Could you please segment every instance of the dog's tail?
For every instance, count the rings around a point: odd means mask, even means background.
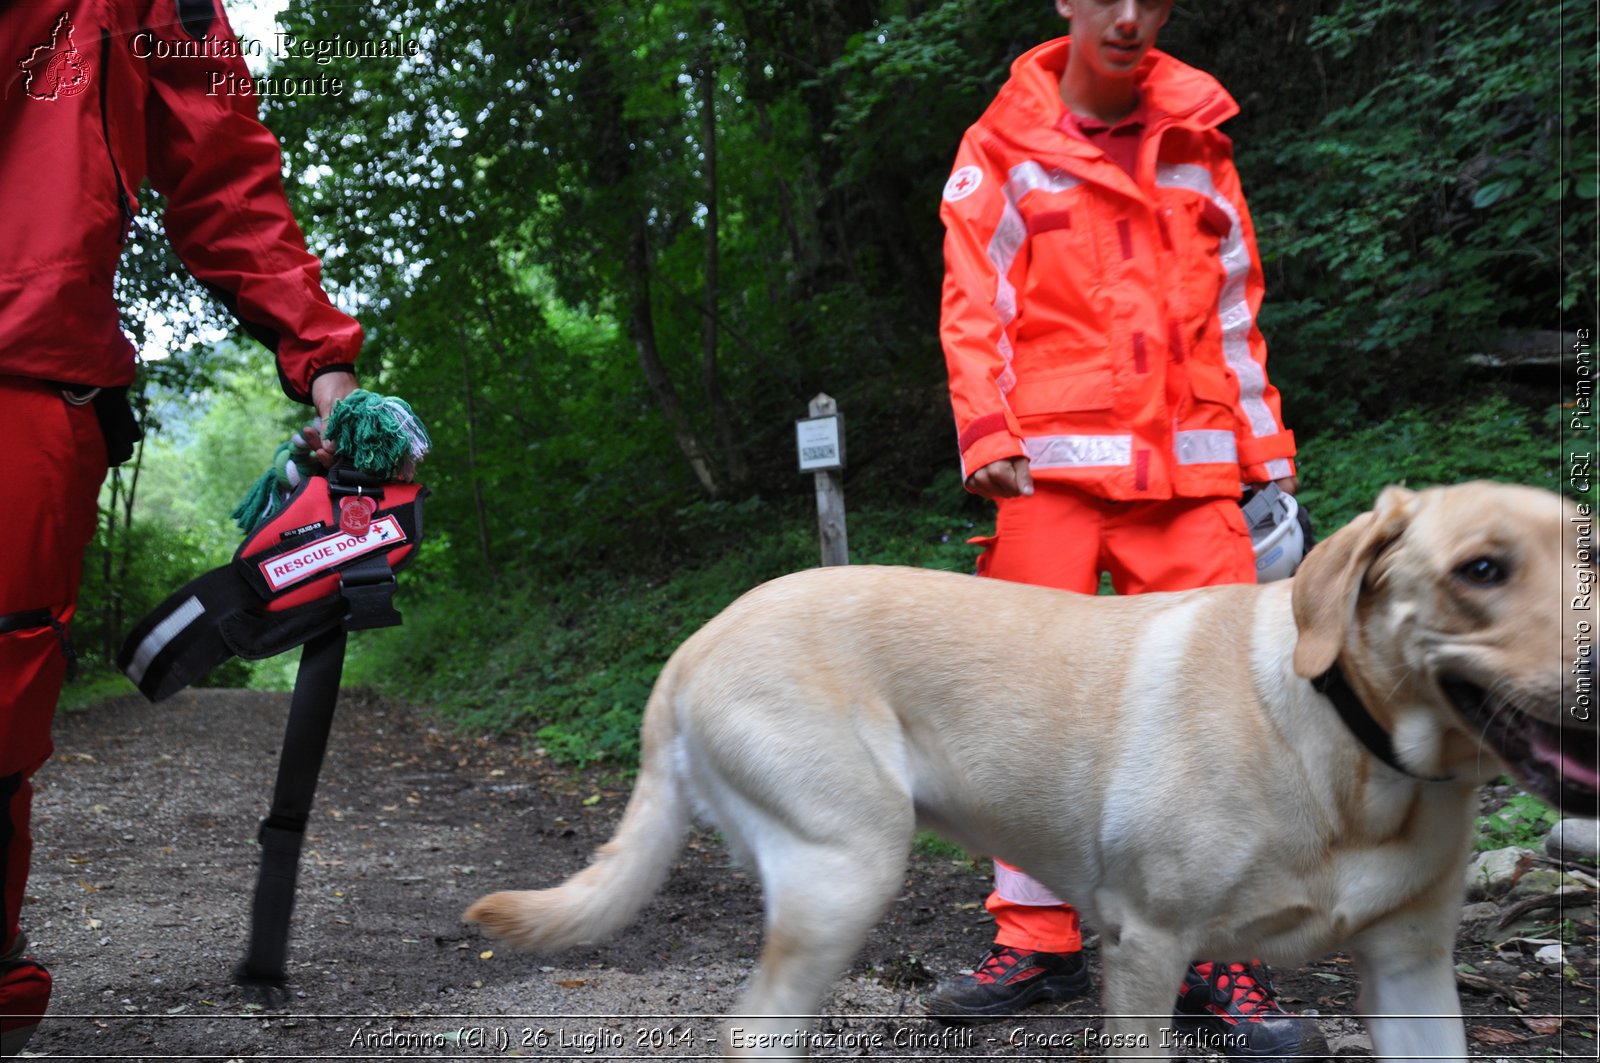
[[[675,724],[666,691],[671,685],[664,673],[647,703],[642,738],[642,765],[632,794],[613,838],[599,849],[590,865],[558,887],[541,890],[500,892],[479,899],[463,915],[466,921],[481,923],[488,933],[526,951],[549,952],[603,940],[632,921],[663,883],[682,845],[690,819],[690,805],[674,766]]]

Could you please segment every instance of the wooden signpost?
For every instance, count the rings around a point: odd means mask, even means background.
[[[848,565],[848,547],[841,473],[845,463],[843,419],[834,400],[825,394],[818,394],[809,404],[809,417],[795,422],[799,471],[814,473],[821,547],[821,565]]]

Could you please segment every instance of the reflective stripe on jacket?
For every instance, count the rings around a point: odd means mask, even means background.
[[[941,332],[965,477],[996,460],[1026,455],[1035,477],[1071,481],[1101,497],[1124,500],[1237,495],[1240,484],[1292,475],[1293,436],[1282,424],[1279,396],[1265,375],[1265,344],[1255,322],[1264,289],[1253,230],[1221,124],[1238,108],[1214,78],[1154,51],[1139,74],[1146,129],[1133,179],[1083,136],[1058,94],[1070,39],[1061,37],[1021,55],[993,104],[963,138],[940,210],[946,232]]]
[[[258,122],[253,87],[219,0],[25,0],[0,4],[0,252],[0,374],[96,386],[126,385],[134,376],[133,350],[121,331],[113,293],[113,274],[138,205],[135,197],[146,175],[166,200],[166,233],[185,266],[235,313],[249,332],[275,351],[285,392],[308,402],[311,379],[321,371],[351,368],[362,341],[360,325],[331,305],[321,286],[319,261],[309,253],[284,197],[278,140]]]

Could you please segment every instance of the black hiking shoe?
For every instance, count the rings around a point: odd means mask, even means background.
[[[1174,1011],[1180,1030],[1196,1039],[1196,1044],[1230,1057],[1254,1059],[1315,1059],[1328,1055],[1328,1044],[1314,1021],[1285,1012],[1276,1001],[1276,994],[1264,968],[1258,964],[1204,962],[1189,967]]]
[[[1063,1002],[1084,994],[1090,988],[1090,978],[1081,952],[1063,953],[1027,952],[1013,947],[994,945],[974,971],[945,981],[934,989],[926,1009],[929,1017],[948,1024],[974,1024],[1000,1019],[1040,1002]]]
[[[19,934],[14,948],[4,956],[0,956],[0,1058],[13,1058],[20,1054],[32,1036],[45,1012],[51,994],[51,978],[49,972],[35,960],[25,956],[26,939]]]

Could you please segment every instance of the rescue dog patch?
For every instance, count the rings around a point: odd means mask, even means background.
[[[405,534],[394,517],[385,516],[371,522],[370,530],[363,536],[342,533],[316,540],[298,549],[278,555],[259,563],[259,568],[269,587],[275,592],[336,567],[350,560],[406,540]]]

